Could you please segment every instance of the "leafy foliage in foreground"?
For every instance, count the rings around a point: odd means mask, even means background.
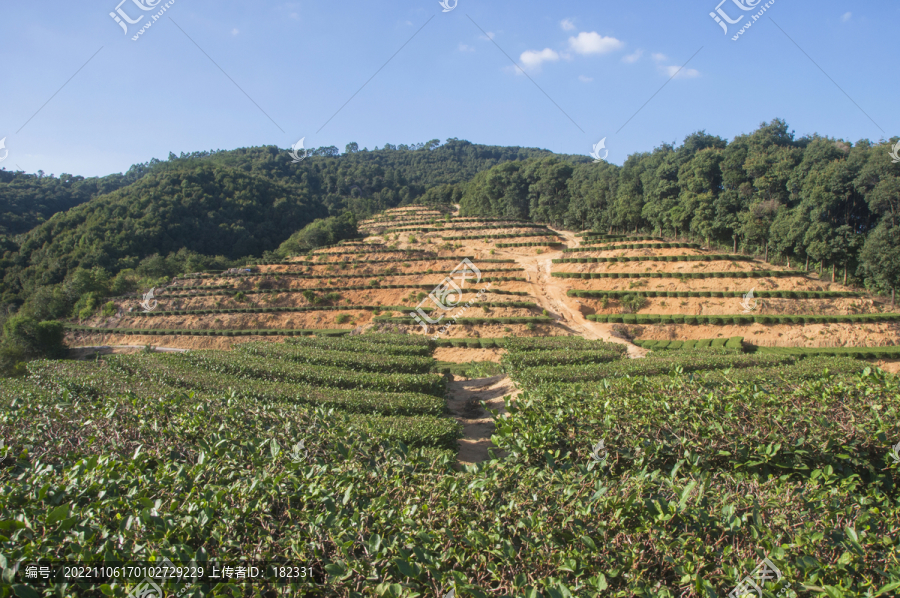
[[[682,376],[630,379],[619,373],[607,382],[532,386],[499,422],[495,439],[511,456],[461,473],[449,467],[459,427],[451,418],[388,416],[314,408],[320,398],[371,392],[316,387],[307,405],[290,397],[292,383],[263,379],[263,363],[279,379],[293,363],[234,355],[232,361],[259,375],[230,376],[195,366],[217,352],[191,354],[118,356],[103,363],[32,363],[33,376],[0,387],[0,480],[0,533],[6,563],[30,562],[38,558],[131,560],[165,556],[177,563],[206,558],[295,559],[313,566],[313,581],[281,593],[348,598],[442,596],[453,587],[458,596],[543,598],[611,596],[722,597],[766,555],[778,565],[795,596],[820,586],[833,596],[887,595],[899,580],[897,467],[888,456],[890,441],[900,433],[900,392],[896,379],[858,370],[865,364],[841,358],[821,358],[842,375],[834,378],[815,357],[789,365],[693,372]],[[516,339],[522,356],[553,357],[584,343],[605,351],[605,344],[577,339]],[[374,353],[394,339],[364,336],[326,342],[370,343]],[[195,586],[185,595],[230,595],[224,587]],[[690,357],[721,368],[732,362],[702,351]],[[104,589],[105,594],[123,598],[133,587],[120,582]],[[606,454],[597,462],[589,456],[599,438],[606,440]],[[630,367],[625,359],[596,367]],[[183,391],[194,384],[203,388],[194,395]]]

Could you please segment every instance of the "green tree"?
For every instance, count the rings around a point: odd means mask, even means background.
[[[883,292],[890,291],[893,305],[895,301],[895,293],[900,284],[900,227],[894,226],[888,221],[884,221],[873,231],[868,236],[859,256],[860,263],[858,271],[869,287]]]

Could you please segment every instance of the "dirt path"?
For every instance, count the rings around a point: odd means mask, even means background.
[[[448,407],[463,427],[464,437],[459,440],[459,449],[458,460],[461,465],[476,464],[490,459],[489,448],[497,458],[504,456],[490,441],[495,428],[491,414],[481,405],[482,401],[488,409],[498,410],[501,414],[506,413],[503,400],[505,396],[515,396],[519,394],[512,381],[505,374],[488,378],[465,380],[453,380],[448,386]]]
[[[563,257],[561,249],[534,256],[526,256],[505,252],[525,270],[527,280],[532,286],[534,296],[541,307],[547,310],[560,326],[585,338],[626,345],[629,358],[643,358],[647,351],[623,339],[613,336],[609,326],[589,321],[578,309],[570,306],[565,287],[559,280],[551,276],[552,260]],[[570,232],[552,229],[563,237],[567,248],[572,248],[580,245],[581,240]]]

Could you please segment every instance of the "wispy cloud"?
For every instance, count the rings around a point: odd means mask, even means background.
[[[669,77],[673,77],[677,79],[695,78],[700,76],[700,72],[695,69],[689,68],[682,68],[676,65],[670,66],[661,66],[659,69]]]
[[[613,37],[605,37],[595,32],[582,32],[577,35],[569,38],[569,46],[572,51],[581,54],[602,54],[617,50],[624,46],[623,42]]]
[[[659,53],[654,53],[651,55],[654,61],[659,62],[663,62],[668,60],[668,58],[665,54]]]
[[[479,35],[479,39],[486,40],[484,41],[489,41],[495,38],[496,34],[494,32],[488,31],[486,36],[484,35]]]
[[[588,83],[593,81],[593,78],[582,75],[581,74],[578,78],[580,82]]]
[[[459,46],[459,50],[465,52],[474,52],[475,48],[466,44],[460,42]]]
[[[852,17],[852,13],[850,12],[845,12],[847,13],[843,14],[841,18],[842,22],[848,22]]]
[[[231,33],[233,36],[237,36],[239,34],[239,30],[236,28],[234,28]]]
[[[558,61],[560,57],[557,52],[549,48],[545,48],[544,50],[538,51],[530,50],[523,52],[520,56],[520,61],[525,69],[538,71],[544,62],[553,62]]]
[[[639,49],[634,52],[634,53],[624,56],[622,60],[627,63],[631,64],[636,62],[640,59],[643,54],[643,50]]]
[[[571,19],[567,18],[561,21],[560,24],[561,28],[565,31],[573,31],[576,27],[574,23]]]

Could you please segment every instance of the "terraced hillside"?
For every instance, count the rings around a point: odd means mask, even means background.
[[[260,595],[371,597],[462,596],[658,596],[723,597],[749,578],[770,596],[890,596],[900,590],[900,381],[874,365],[893,366],[899,322],[884,301],[803,272],[770,266],[748,256],[721,255],[687,243],[644,236],[578,235],[525,222],[463,218],[444,210],[408,206],[361,223],[366,239],[323,248],[285,261],[175,279],[142,308],[139,297],[120,298],[118,315],[70,329],[71,344],[161,346],[184,353],[93,354],[92,361],[32,361],[28,376],[0,386],[0,532],[6,562],[120,560],[288,562],[308,568],[303,579],[289,582],[269,574],[252,589]],[[129,595],[141,579],[112,579],[82,586],[37,585],[38,595]],[[204,580],[160,580],[163,591],[183,596],[240,595],[244,585]],[[35,595],[16,581],[4,595]]]
[[[619,238],[601,235],[572,238],[577,242],[552,261],[552,275],[565,285],[568,306],[591,321],[625,325],[630,335],[646,340],[667,341],[744,337],[748,344],[760,346],[824,347],[879,347],[894,345],[900,336],[900,318],[887,301],[849,288],[807,272],[772,266],[743,255],[716,254],[691,244],[670,242],[656,238]],[[754,298],[746,301],[742,298],[752,290]]]
[[[146,314],[136,298],[121,298],[117,316],[89,323],[73,335],[74,344],[148,344],[186,348],[229,347],[234,341],[308,334],[336,334],[375,327],[425,333],[408,314],[419,305],[424,313],[437,308],[427,297],[466,257],[480,272],[479,285],[462,288],[455,305],[471,304],[439,338],[446,339],[476,339],[574,334],[596,339],[635,338],[650,342],[743,337],[748,345],[798,347],[882,347],[896,344],[899,327],[890,305],[882,300],[804,271],[773,266],[746,255],[718,254],[693,244],[646,236],[613,236],[596,233],[572,234],[529,222],[462,218],[447,210],[416,206],[389,210],[359,225],[366,239],[321,249],[275,264],[248,264],[246,270],[184,277],[155,292],[158,307]],[[755,297],[744,306],[743,296],[752,291]],[[643,350],[631,345],[631,355],[642,356]]]

